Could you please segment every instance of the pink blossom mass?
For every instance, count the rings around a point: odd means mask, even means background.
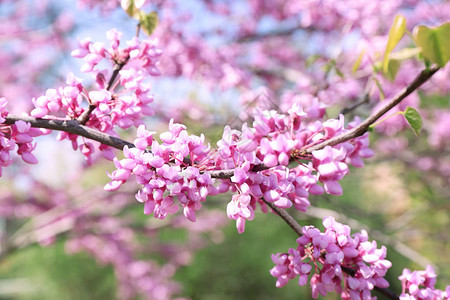
[[[228,238],[227,223],[232,222],[235,245],[253,235],[259,236],[245,246],[246,261],[256,260],[255,243],[262,252],[269,251],[261,265],[271,260],[274,266],[264,274],[279,289],[295,279],[299,297],[321,298],[333,293],[343,299],[450,299],[448,248],[450,164],[449,139],[450,5],[449,1],[389,0],[373,1],[335,0],[252,0],[248,1],[194,0],[139,0],[19,1],[1,1],[0,96],[0,269],[8,270],[3,262],[26,249],[56,248],[61,241],[66,254],[84,253],[100,266],[107,266],[115,281],[113,294],[118,299],[238,299],[261,299],[266,284],[256,285],[243,275],[238,294],[221,279],[221,267],[233,266],[239,246],[229,248],[230,262],[224,263],[219,250],[213,266],[197,257],[201,251]],[[188,285],[197,271],[213,286],[219,281],[231,293],[223,295],[204,294]],[[49,139],[70,147],[75,151],[53,155],[46,154]],[[59,170],[63,186],[47,184],[54,171],[43,162],[50,160]],[[276,221],[287,226],[272,239],[266,238]],[[69,157],[82,157],[84,162],[76,168],[64,167]],[[292,249],[280,240],[285,235],[291,239]],[[93,292],[87,291],[92,299],[105,298]],[[0,274],[0,299],[5,293]],[[244,283],[254,290],[244,293]]]

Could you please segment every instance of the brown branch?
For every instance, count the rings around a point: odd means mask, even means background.
[[[346,115],[355,110],[362,105],[369,103],[370,97],[369,99],[369,95],[366,93],[362,99],[362,100],[359,101],[348,107],[344,107],[339,113],[340,114]]]
[[[114,70],[108,83],[106,89],[107,90],[109,91],[112,87],[119,73],[128,61],[128,57],[124,62],[120,63],[116,63],[115,67],[114,65]]]
[[[89,119],[90,115],[97,107],[96,105],[92,104],[90,104],[87,110],[84,111],[77,119],[77,120],[81,125],[85,125]]]
[[[11,114],[6,117],[5,124],[9,125],[19,120],[22,120],[30,123],[32,127],[56,130],[76,134],[91,139],[120,150],[126,145],[131,148],[136,146],[131,143],[116,137],[111,136],[89,127],[82,125],[77,120],[57,120],[34,118],[34,117]],[[356,127],[345,133],[325,141],[302,151],[299,155],[306,155],[311,154],[314,150],[319,150],[325,147],[339,144],[361,135],[368,131],[369,126],[376,122],[382,116],[388,111],[399,103],[433,76],[440,68],[433,68],[428,70],[424,70],[414,79],[412,83],[405,88],[375,113],[369,117]],[[212,178],[224,179],[228,179],[234,176],[234,168],[227,170],[218,170],[208,171]],[[251,170],[255,172],[270,169],[262,164],[256,166]]]
[[[302,229],[302,228],[289,213],[285,210],[274,205],[273,203],[269,202],[263,198],[261,199],[286,222],[297,234],[299,237],[303,236]]]
[[[106,88],[109,91],[112,87],[119,73],[125,65],[127,63],[128,59],[126,59],[125,62],[115,64],[113,72],[109,81]],[[91,103],[88,108],[88,109],[83,112],[77,119],[77,120],[81,125],[85,125],[89,119],[90,115],[97,107],[96,105]]]
[[[82,125],[76,120],[57,120],[36,118],[28,116],[9,114],[6,118],[5,124],[10,125],[20,120],[30,123],[32,127],[39,128],[44,128],[53,130],[62,131],[74,134],[85,137],[89,139],[94,140],[117,149],[122,150],[124,146],[135,147],[134,144],[128,142],[119,138],[103,133],[95,129]]]
[[[388,288],[382,288],[375,286],[374,285],[374,290],[375,290],[383,295],[387,298],[393,300],[399,300],[399,296],[394,292]]]
[[[314,151],[322,149],[327,146],[331,146],[339,144],[362,135],[368,131],[369,127],[373,124],[387,112],[398,104],[404,99],[432,77],[439,69],[438,67],[427,70],[423,70],[412,82],[389,101],[375,113],[370,116],[354,128],[345,133],[322,142],[299,152],[298,156],[306,156],[310,154]],[[211,178],[217,178],[224,179],[231,178],[234,174],[233,169],[228,170],[210,171]],[[262,165],[256,165],[252,171],[260,171],[270,169],[266,166]],[[292,158],[291,162],[295,161]]]
[[[256,41],[273,37],[278,38],[278,37],[289,36],[295,33],[300,30],[302,30],[308,32],[312,32],[317,29],[310,27],[304,27],[300,25],[296,25],[291,27],[279,29],[263,33],[254,33],[243,35],[239,37],[234,41],[237,43],[244,43]]]
[[[362,122],[356,127],[345,133],[327,140],[323,142],[311,147],[306,149],[299,154],[302,155],[311,154],[314,150],[319,150],[327,146],[331,146],[339,144],[362,135],[368,131],[370,125],[374,124],[378,119],[391,109],[397,105],[404,99],[432,77],[439,69],[438,67],[427,70],[423,70],[408,86],[403,89],[394,97],[389,101],[375,113],[370,116]]]

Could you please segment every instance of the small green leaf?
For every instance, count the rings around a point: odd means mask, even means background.
[[[385,72],[385,77],[392,82],[393,81],[394,81],[397,74],[399,70],[401,63],[399,60],[394,60],[390,59],[388,65],[388,69],[386,73]]]
[[[417,110],[411,107],[407,107],[403,114],[406,120],[409,124],[417,136],[419,135],[422,129],[423,124],[421,116]]]
[[[306,60],[306,63],[305,64],[307,68],[311,67],[315,62],[321,58],[321,56],[317,54],[309,56]]]
[[[393,23],[389,31],[388,40],[385,51],[384,55],[383,66],[383,70],[386,74],[388,70],[389,60],[389,55],[401,39],[403,36],[406,30],[406,19],[401,15],[397,15],[395,18]]]
[[[135,5],[134,0],[121,0],[121,6],[127,14],[131,17],[136,17],[139,11],[139,9],[137,9]]]
[[[423,56],[427,58],[441,67],[445,66],[445,65],[450,59],[450,23],[445,23],[439,27],[435,27],[419,26],[415,27],[413,31],[413,36],[416,43],[422,50]]]
[[[151,12],[147,14],[141,11],[139,13],[139,21],[142,29],[147,35],[151,35],[152,33],[155,29],[158,23],[158,16],[156,12]]]
[[[357,59],[353,65],[352,68],[352,72],[355,73],[358,69],[360,66],[365,53],[365,49],[363,50],[362,50]]]

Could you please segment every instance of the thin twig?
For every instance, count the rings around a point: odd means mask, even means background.
[[[363,98],[358,102],[348,107],[344,107],[343,110],[342,108],[339,114],[341,114],[345,115],[353,111],[362,105],[369,103],[369,101],[370,99],[368,94],[365,94]]]
[[[303,235],[302,230],[302,228],[295,220],[287,211],[276,206],[273,203],[269,202],[263,198],[261,199],[284,220],[298,235],[300,237]]]
[[[121,63],[117,63],[114,67],[114,69],[110,79],[107,85],[106,90],[108,90],[109,91],[112,87],[119,73],[125,65],[127,63],[128,59],[125,60],[125,61]]]
[[[308,148],[299,153],[302,155],[310,154],[314,151],[322,149],[327,146],[331,146],[339,144],[362,135],[368,131],[370,125],[374,123],[387,112],[398,104],[404,99],[417,89],[424,83],[430,79],[439,69],[438,67],[427,70],[423,70],[408,86],[403,89],[394,97],[389,101],[375,113],[370,116],[362,122],[356,127],[352,129],[345,133],[327,140],[318,144]]]
[[[128,59],[127,58],[124,62],[120,63],[116,63],[114,67],[113,72],[107,85],[106,90],[109,90],[108,91],[112,88],[115,81],[119,73],[125,65],[127,63]],[[81,125],[85,125],[89,119],[89,118],[91,114],[97,107],[96,105],[91,103],[88,108],[88,109],[83,112],[77,119],[77,120]]]

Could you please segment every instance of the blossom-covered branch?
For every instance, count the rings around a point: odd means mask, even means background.
[[[430,79],[440,68],[435,67],[430,69],[424,70],[406,87],[390,100],[385,102],[386,104],[376,112],[363,121],[358,125],[349,131],[307,148],[299,152],[298,156],[310,155],[313,151],[322,149],[327,146],[331,146],[339,144],[362,135],[368,131],[369,127],[379,119],[387,112],[398,104],[409,95]],[[210,173],[212,178],[219,178],[223,179],[230,178],[235,174],[233,169],[226,170],[212,171]],[[260,171],[268,168],[267,166],[261,165],[255,166],[254,171]]]
[[[431,78],[439,69],[438,67],[423,70],[411,83],[390,100],[385,103],[381,108],[359,124],[359,125],[348,132],[330,139],[311,147],[300,153],[300,155],[312,153],[313,151],[321,149],[328,146],[336,145],[362,135],[368,131],[369,127],[382,117],[386,113],[391,109],[397,105],[404,99],[417,89],[423,84]]]

